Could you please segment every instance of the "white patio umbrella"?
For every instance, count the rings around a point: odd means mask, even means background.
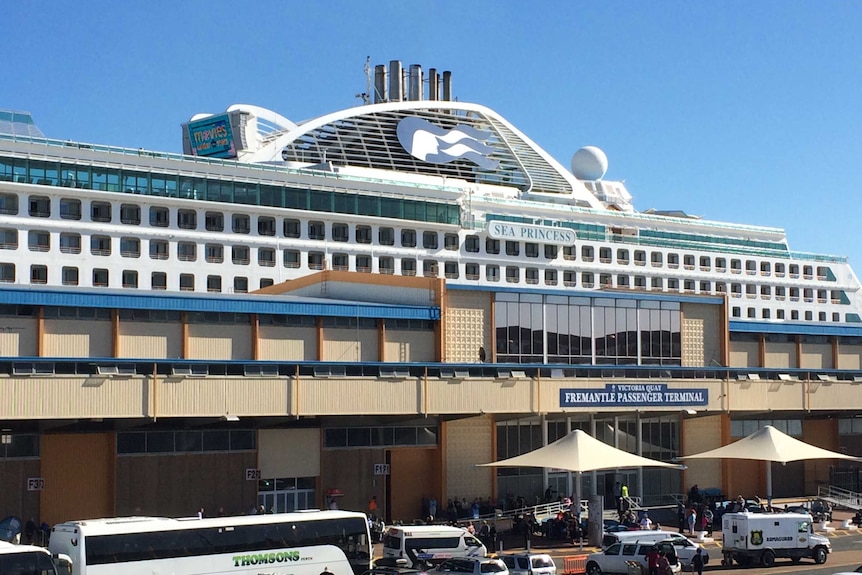
[[[792,461],[819,459],[838,459],[862,462],[862,458],[835,452],[814,446],[794,438],[768,424],[750,435],[723,447],[697,454],[679,457],[682,459],[706,459],[711,458],[761,460],[767,462],[767,500],[770,507],[772,502],[772,472],[770,462],[786,463]]]

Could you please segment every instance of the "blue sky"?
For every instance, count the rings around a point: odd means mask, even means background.
[[[49,1],[5,3],[0,24],[0,51],[5,68],[0,85],[0,108],[29,111],[48,137],[178,152],[182,150],[180,124],[197,112],[220,112],[233,103],[257,103],[297,121],[358,104],[355,94],[365,90],[363,67],[367,55],[375,65],[394,60],[452,71],[455,96],[496,110],[567,166],[572,153],[586,144],[602,147],[610,159],[609,179],[624,179],[638,209],[680,209],[709,219],[786,228],[793,250],[844,255],[862,272],[862,141],[859,136],[862,125],[862,2],[830,0],[721,1],[429,1],[160,1]]]

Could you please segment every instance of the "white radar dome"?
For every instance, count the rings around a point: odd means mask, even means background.
[[[576,151],[571,160],[571,169],[574,176],[580,180],[593,181],[602,179],[606,173],[608,168],[608,160],[606,155],[600,148],[593,146],[587,146]]]

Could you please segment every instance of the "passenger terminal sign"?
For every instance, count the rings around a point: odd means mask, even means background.
[[[193,155],[220,158],[233,158],[237,156],[228,114],[222,114],[205,118],[188,124],[189,138]]]
[[[560,407],[677,407],[706,406],[708,402],[708,388],[691,389],[669,388],[667,384],[606,384],[604,390],[597,388],[580,389],[564,388],[560,390]]]
[[[488,223],[487,229],[490,236],[495,239],[565,245],[574,245],[576,238],[575,230],[560,227],[519,224],[494,220]]]

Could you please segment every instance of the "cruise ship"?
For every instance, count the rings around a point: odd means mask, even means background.
[[[440,278],[448,285],[485,290],[569,294],[624,290],[725,296],[728,321],[847,325],[860,323],[860,285],[846,258],[792,251],[783,229],[709,221],[678,211],[636,211],[624,182],[605,179],[608,161],[601,149],[590,146],[575,151],[567,168],[491,108],[453,98],[451,73],[393,62],[366,70],[367,86],[361,105],[299,122],[255,105],[231,105],[224,113],[195,115],[182,126],[183,154],[46,138],[26,112],[0,112],[0,283],[21,285],[245,294],[325,270]]]

